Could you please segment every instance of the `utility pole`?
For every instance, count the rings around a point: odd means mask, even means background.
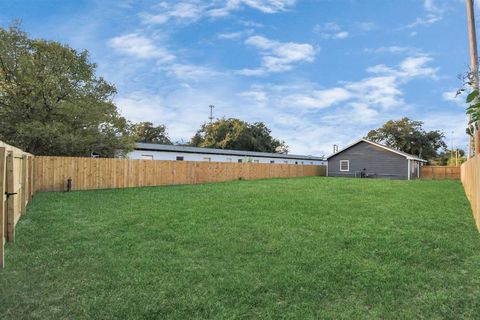
[[[479,86],[478,69],[478,57],[476,35],[475,23],[474,10],[474,0],[466,0],[468,23],[469,37],[471,70],[470,70],[472,77],[472,86],[473,90],[478,90]],[[475,156],[480,154],[480,133],[477,127],[477,123],[474,123],[474,132]],[[470,136],[468,152],[468,160],[471,156],[472,142],[472,137]],[[478,103],[478,99],[476,98],[473,103],[475,104]]]
[[[454,153],[453,139],[454,131],[452,131],[451,140],[451,165],[453,165]]]
[[[209,116],[210,123],[212,123],[214,118],[213,117],[213,109],[216,107],[213,105],[209,105],[210,111],[210,118]]]

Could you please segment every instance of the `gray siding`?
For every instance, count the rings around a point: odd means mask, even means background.
[[[360,172],[366,168],[366,174],[376,178],[399,179],[408,179],[408,160],[403,156],[386,150],[363,141],[328,159],[328,175],[332,176],[351,177],[360,176]],[[349,172],[340,171],[340,160],[349,160]],[[412,166],[414,161],[411,162]]]

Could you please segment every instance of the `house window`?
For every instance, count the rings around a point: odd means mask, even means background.
[[[209,157],[205,157],[204,156],[203,161],[211,162],[211,158]]]
[[[153,160],[153,155],[145,155],[143,154],[141,155],[142,159],[147,160]]]
[[[238,159],[238,163],[242,163],[244,161],[242,159]]]
[[[177,156],[176,159],[178,161],[183,161],[184,159],[184,157],[182,156]]]
[[[295,161],[295,164],[298,164],[298,161]]]
[[[271,160],[270,163],[273,164],[276,162],[273,160]]]
[[[349,160],[340,160],[340,171],[349,171]]]

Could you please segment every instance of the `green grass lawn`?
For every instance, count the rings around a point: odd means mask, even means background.
[[[6,268],[0,272],[0,319],[135,319],[246,318],[250,319],[283,318],[311,319],[316,318],[347,319],[381,318],[385,319],[480,318],[480,237],[475,228],[468,202],[459,181],[396,181],[313,177],[309,178],[244,181],[202,185],[38,194],[18,225],[16,243],[6,245]]]

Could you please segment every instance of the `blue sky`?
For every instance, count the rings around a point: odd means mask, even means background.
[[[273,135],[286,141],[292,153],[321,155],[330,153],[333,144],[344,146],[362,137],[388,120],[406,116],[425,122],[425,128],[443,130],[447,136],[447,142],[466,149],[464,105],[461,98],[455,98],[455,92],[462,84],[457,75],[468,71],[469,58],[465,2],[461,0],[230,0],[207,1],[187,0],[170,1],[96,0],[72,1],[38,0],[0,0],[0,23],[5,27],[14,19],[21,19],[24,28],[31,36],[59,41],[80,50],[87,49],[98,66],[98,73],[117,86],[118,92],[115,100],[124,116],[133,121],[151,121],[157,124],[166,124],[172,140],[188,140],[209,115],[209,104],[216,105],[214,117],[235,117],[249,121],[264,121],[272,130]]]

